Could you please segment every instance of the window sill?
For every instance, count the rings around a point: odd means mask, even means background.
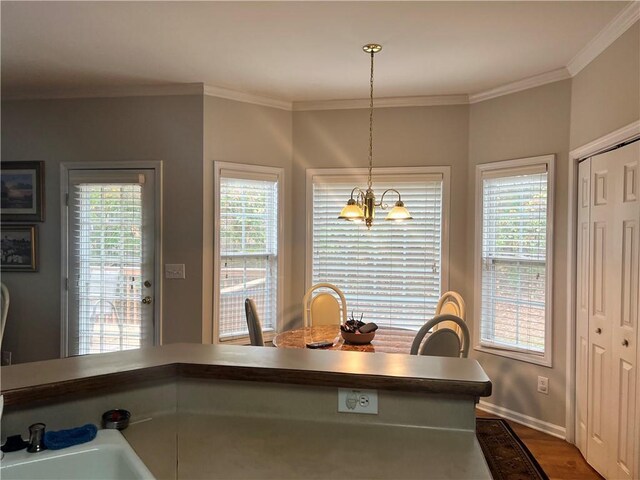
[[[524,362],[551,368],[552,366],[552,361],[550,357],[524,353],[487,347],[478,345],[474,347],[474,350],[480,352],[505,357]]]

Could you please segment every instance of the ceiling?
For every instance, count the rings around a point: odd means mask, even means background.
[[[1,2],[1,77],[3,94],[136,85],[158,85],[195,82],[290,102],[367,98],[368,94],[369,58],[360,48],[367,42],[383,43],[383,51],[375,56],[376,97],[476,94],[518,80],[565,67],[629,2],[604,1],[566,2],[241,2]]]

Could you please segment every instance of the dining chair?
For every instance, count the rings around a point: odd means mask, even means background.
[[[5,284],[0,282],[0,314],[1,318],[0,329],[0,345],[1,345],[3,337],[7,319],[10,299],[9,291]]]
[[[253,299],[247,298],[245,301],[245,310],[247,323],[249,332],[250,344],[253,346],[264,346],[263,332],[255,303]]]
[[[345,323],[347,319],[347,313],[346,300],[342,291],[335,285],[328,283],[318,283],[310,288],[306,293],[303,299],[304,311],[303,319],[305,327],[324,325],[336,325]],[[329,290],[333,292],[325,291],[313,295],[316,291],[321,289]]]
[[[460,294],[454,291],[448,291],[441,296],[438,302],[435,313],[436,316],[444,314],[451,314],[465,321],[465,304],[464,300]],[[460,336],[462,335],[460,327],[454,322],[443,322],[433,329],[436,330],[439,328],[446,328],[454,330]]]
[[[425,323],[417,333],[412,344],[410,355],[421,355],[451,357],[458,357],[467,358],[470,345],[470,335],[469,330],[465,322],[460,317],[450,314],[444,314],[436,316]],[[443,327],[435,329],[445,323],[451,323],[456,325],[461,330],[461,337],[454,329]],[[433,333],[428,333],[433,329]]]

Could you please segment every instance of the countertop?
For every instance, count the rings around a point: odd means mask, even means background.
[[[309,385],[397,390],[425,393],[473,396],[490,396],[492,383],[476,360],[465,359],[373,353],[285,349],[262,347],[189,344],[171,344],[157,347],[20,364],[1,368],[1,388],[6,406],[20,406],[74,393],[84,393],[124,386],[150,380],[175,377],[190,377]]]

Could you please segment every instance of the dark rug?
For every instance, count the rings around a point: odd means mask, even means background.
[[[476,434],[486,460],[494,480],[549,480],[546,474],[528,449],[511,428],[505,420],[494,418],[476,418]]]

